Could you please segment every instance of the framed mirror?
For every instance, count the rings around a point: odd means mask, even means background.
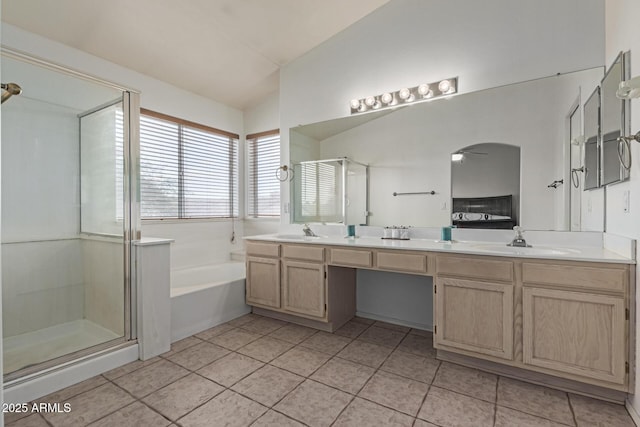
[[[601,107],[600,111],[601,133],[601,185],[606,185],[624,181],[629,179],[629,171],[622,165],[618,151],[618,138],[627,132],[628,102],[617,98],[616,93],[621,81],[628,80],[629,52],[625,53],[621,52],[606,73],[601,83]]]
[[[600,187],[600,153],[599,146],[600,124],[600,88],[596,87],[585,103],[583,112],[584,120],[584,167],[582,172],[584,173],[584,184],[583,189],[588,190]]]

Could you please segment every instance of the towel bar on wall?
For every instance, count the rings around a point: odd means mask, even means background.
[[[402,192],[404,193],[395,192],[394,191],[393,196],[410,195],[435,195],[436,193],[433,189],[432,191],[422,192]]]

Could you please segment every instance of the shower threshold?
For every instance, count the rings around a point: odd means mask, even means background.
[[[81,319],[26,333],[9,337],[3,339],[3,360],[4,374],[6,375],[21,369],[88,348],[93,346],[113,340],[122,336],[86,319]]]

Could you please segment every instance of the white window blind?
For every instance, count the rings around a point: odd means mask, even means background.
[[[280,215],[280,182],[276,177],[276,173],[280,165],[280,134],[276,131],[252,137],[248,134],[247,139],[248,189],[247,217],[276,217]]]
[[[336,198],[338,191],[338,175],[339,169],[335,166],[331,164],[319,163],[304,163],[300,165],[300,192],[302,216],[309,220],[320,218],[336,218],[340,215]]]
[[[166,218],[189,218],[234,217],[238,215],[238,139],[232,135],[195,124],[190,126],[180,119],[173,120],[157,113],[150,113],[154,115],[140,114],[140,167],[141,215],[143,219]]]

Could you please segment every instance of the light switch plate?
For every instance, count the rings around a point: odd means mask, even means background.
[[[625,190],[623,194],[623,210],[625,213],[629,213],[630,209],[630,190]]]

